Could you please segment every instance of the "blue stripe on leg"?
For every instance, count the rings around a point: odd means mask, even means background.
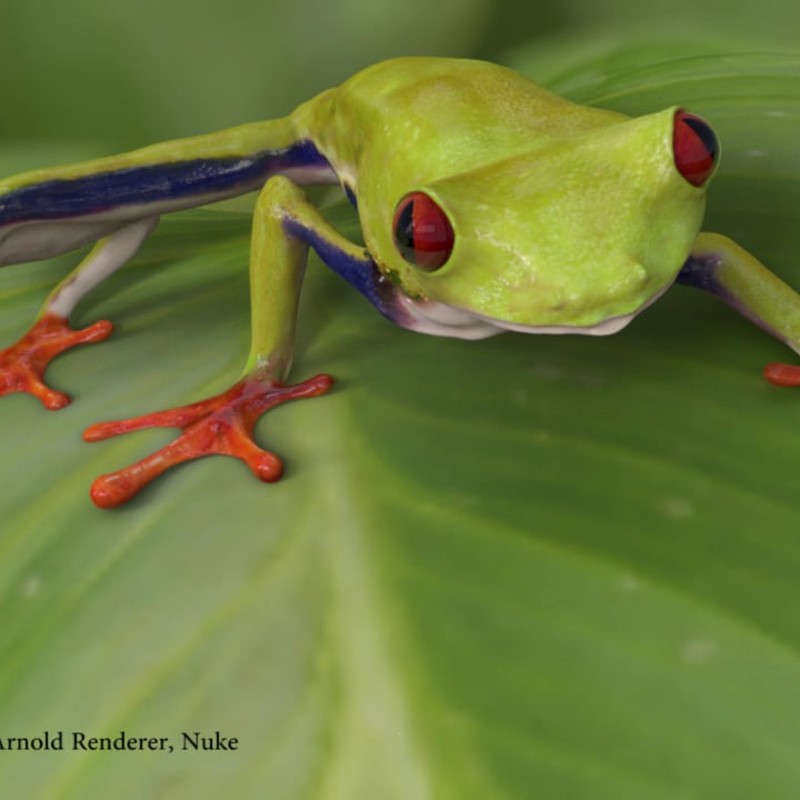
[[[37,220],[51,220],[82,216],[125,206],[170,201],[179,201],[196,196],[237,194],[256,188],[272,175],[305,168],[310,170],[330,168],[330,164],[310,141],[301,141],[283,150],[262,152],[251,156],[199,159],[134,167],[68,179],[53,179],[17,189],[0,198],[0,225]]]
[[[314,230],[293,219],[286,219],[283,224],[287,233],[305,241],[317,254],[324,263],[368,299],[371,304],[384,316],[399,325],[404,325],[406,315],[397,301],[397,290],[380,271],[366,249],[362,258],[357,258],[341,249]]]

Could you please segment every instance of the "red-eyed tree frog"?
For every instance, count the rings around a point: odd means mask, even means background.
[[[285,118],[250,124],[75,165],[26,173],[0,182],[0,265],[39,260],[95,243],[83,260],[51,293],[30,331],[0,354],[0,394],[29,391],[51,410],[65,406],[70,398],[44,384],[44,371],[54,356],[76,345],[106,339],[113,327],[105,320],[75,331],[67,323],[78,300],[132,257],[162,215],[257,190],[250,258],[252,321],[251,347],[241,379],[223,394],[178,408],[89,427],[83,437],[89,442],[156,425],[183,429],[172,443],[133,465],[96,479],[90,496],[100,508],[120,505],[172,465],[215,452],[238,457],[264,482],[280,478],[281,459],[256,445],[252,431],[259,416],[279,402],[326,393],[333,379],[322,374],[295,385],[284,384],[292,359],[296,311],[309,247],[395,324],[428,334],[475,339],[502,332],[605,335],[619,331],[677,281],[710,291],[800,352],[800,296],[723,235],[700,233],[707,185],[718,161],[718,142],[709,124],[678,107],[639,118],[571,103],[552,94],[512,70],[480,61],[405,57],[380,63],[306,102]],[[344,239],[306,199],[300,184],[339,184],[358,211],[365,247]],[[800,366],[768,365],[766,378],[780,385],[800,385]]]

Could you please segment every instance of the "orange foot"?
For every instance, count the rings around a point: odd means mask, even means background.
[[[26,392],[38,398],[47,409],[56,410],[69,404],[72,400],[68,395],[51,389],[43,382],[45,370],[51,361],[62,352],[77,345],[101,341],[107,338],[113,330],[113,324],[106,320],[97,322],[81,330],[70,329],[65,318],[52,314],[44,314],[25,335],[14,344],[0,351],[0,396],[16,392]]]
[[[271,408],[292,399],[317,396],[327,392],[334,382],[330,376],[322,374],[296,385],[287,386],[273,381],[263,381],[248,376],[220,395],[189,405],[125,420],[100,423],[86,429],[82,438],[90,443],[136,430],[153,427],[177,427],[184,431],[168,445],[142,460],[118,471],[101,476],[94,481],[90,491],[91,499],[99,508],[112,508],[128,501],[150,482],[171,467],[189,460],[213,454],[229,455],[243,460],[258,479],[271,483],[281,478],[283,467],[280,458],[274,453],[261,449],[255,442],[252,435],[255,424],[262,414]]]
[[[775,385],[785,387],[791,387],[800,386],[800,366],[791,365],[780,363],[770,363],[764,369],[764,377],[770,382]]]

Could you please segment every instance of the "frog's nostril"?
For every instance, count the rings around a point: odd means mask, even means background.
[[[710,125],[701,118],[682,110],[678,110],[674,117],[673,140],[673,153],[676,167],[685,180],[695,186],[700,187],[706,182],[713,172],[719,149],[717,139]]]

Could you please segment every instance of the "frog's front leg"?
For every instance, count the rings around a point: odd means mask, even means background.
[[[44,375],[48,365],[59,354],[77,345],[105,340],[114,328],[109,320],[101,320],[81,330],[70,329],[69,319],[78,301],[87,293],[131,258],[157,223],[157,218],[148,218],[126,225],[107,237],[99,240],[79,265],[57,285],[46,301],[30,330],[14,344],[0,351],[0,396],[16,392],[26,392],[37,397],[47,409],[55,410],[70,404],[70,397],[45,385]]]
[[[800,295],[770,271],[753,256],[728,238],[717,234],[701,233],[697,238],[691,254],[678,276],[678,282],[706,290],[717,296],[742,314],[785,343],[796,352],[800,353]],[[764,368],[764,377],[772,383],[781,386],[800,386],[800,366],[772,362]]]
[[[291,365],[298,299],[310,244],[335,269],[357,272],[375,269],[365,252],[342,237],[321,216],[296,185],[282,175],[270,178],[260,193],[254,214],[250,261],[252,324],[251,350],[241,379],[223,394],[190,405],[126,420],[96,424],[84,432],[85,441],[96,441],[127,432],[152,427],[176,427],[183,430],[170,444],[135,464],[96,479],[90,493],[95,505],[108,508],[124,503],[170,467],[205,455],[222,454],[240,458],[262,481],[275,481],[283,474],[280,457],[259,447],[253,439],[253,428],[263,412],[287,400],[324,394],[334,382],[329,375],[319,375],[293,386],[282,383]]]

